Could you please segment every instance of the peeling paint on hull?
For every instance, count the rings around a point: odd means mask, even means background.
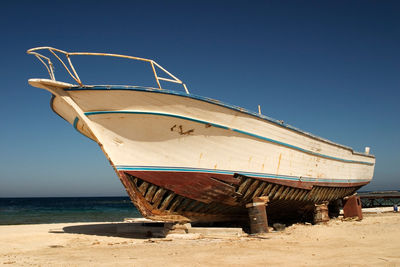
[[[226,175],[220,175],[216,178],[209,174],[183,173],[139,172],[125,171],[120,171],[119,174],[131,198],[140,211],[148,217],[156,220],[169,221],[194,221],[199,222],[222,221],[244,221],[248,219],[245,205],[255,197],[268,196],[270,200],[267,210],[269,218],[284,218],[296,216],[297,212],[305,213],[312,212],[315,203],[331,202],[352,194],[365,183],[358,183],[319,185],[315,183],[305,185],[301,182],[281,182],[269,179],[262,179],[237,175],[233,177]],[[217,181],[222,181],[219,185]]]

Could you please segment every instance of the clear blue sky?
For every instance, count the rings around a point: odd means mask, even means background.
[[[125,195],[125,191],[97,144],[84,137],[49,109],[50,94],[27,84],[27,78],[47,77],[43,68],[34,57],[24,54],[28,48],[46,45],[70,51],[112,52],[154,59],[187,83],[192,93],[214,98],[255,111],[260,103],[264,114],[328,139],[363,151],[365,146],[370,146],[377,159],[374,180],[365,190],[400,189],[400,10],[400,2],[394,1],[153,1],[1,1],[0,8],[1,57],[0,64],[1,89],[0,164],[0,197],[27,196],[106,196]]]

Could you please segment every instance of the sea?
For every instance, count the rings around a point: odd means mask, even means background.
[[[62,223],[77,222],[115,222],[122,221],[126,218],[138,218],[142,217],[138,210],[137,210],[128,197],[59,197],[43,198],[0,198],[0,225],[35,224]]]
[[[0,225],[35,224],[61,223],[78,222],[118,222],[122,221],[126,218],[141,218],[142,216],[132,203],[128,197],[37,197],[35,198],[0,198]],[[400,192],[396,191],[385,191],[381,192],[358,192],[362,199],[363,207],[379,207],[396,205],[400,206]],[[373,204],[370,199],[375,199]],[[382,199],[383,194],[386,198]]]

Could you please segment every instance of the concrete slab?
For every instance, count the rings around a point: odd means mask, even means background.
[[[244,236],[245,234],[242,229],[243,228],[232,228],[212,227],[191,227],[188,232],[190,234],[200,234],[204,237],[210,236],[215,237],[219,237],[217,236],[224,237],[237,237]]]
[[[144,218],[124,218],[124,222],[131,223],[162,223],[162,224],[166,222],[160,221],[156,221]]]
[[[365,213],[377,213],[390,212],[394,212],[394,208],[392,207],[377,207],[375,208],[362,208],[362,212]]]
[[[117,234],[137,234],[150,236],[157,237],[173,237],[175,233],[180,236],[187,235],[189,239],[193,238],[198,238],[199,236],[206,237],[238,237],[246,235],[241,228],[219,227],[193,227],[189,224],[181,224],[166,223],[159,221],[154,221],[143,218],[126,218],[123,223],[117,225]]]

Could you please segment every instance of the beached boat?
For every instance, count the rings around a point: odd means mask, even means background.
[[[48,47],[28,49],[29,54],[35,55],[47,68],[51,79],[30,79],[29,83],[33,86],[47,90],[52,94],[51,106],[53,111],[70,123],[79,132],[98,143],[119,177],[132,201],[145,218],[166,221],[230,221],[247,219],[246,204],[256,197],[268,196],[270,201],[267,210],[270,218],[313,211],[314,204],[326,201],[331,202],[352,194],[362,186],[370,182],[373,176],[375,157],[369,154],[369,148],[362,154],[350,148],[313,135],[266,116],[208,98],[190,94],[185,84],[153,60],[114,54],[92,53],[71,53]],[[78,55],[110,56],[149,62],[159,88],[112,85],[86,85],[80,79],[69,57]],[[44,50],[59,60],[77,84],[64,83],[55,80],[52,61],[38,50]],[[182,84],[183,92],[163,89],[160,82]],[[160,73],[167,77],[160,77]]]

